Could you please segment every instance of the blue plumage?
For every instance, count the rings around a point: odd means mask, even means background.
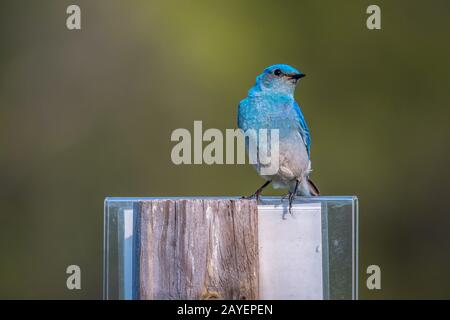
[[[309,178],[311,167],[310,158],[311,140],[310,131],[300,107],[294,99],[294,93],[296,86],[304,74],[289,65],[277,64],[266,68],[256,79],[256,83],[248,92],[247,97],[240,102],[238,110],[238,127],[243,130],[279,129],[279,170],[274,174],[261,176],[268,181],[252,195],[258,198],[263,188],[271,182],[275,188],[289,188],[290,205],[296,194],[308,196],[320,194]]]
[[[298,120],[300,125],[301,131],[302,136],[307,149],[308,155],[310,158],[310,153],[311,141],[309,128],[304,117],[300,108],[297,102],[294,101],[294,108],[298,116]]]

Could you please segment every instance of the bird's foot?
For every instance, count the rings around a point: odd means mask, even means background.
[[[293,192],[289,192],[288,194],[289,202],[289,212],[292,216],[292,204],[295,199],[295,198],[297,194],[299,184],[299,180],[296,180],[295,188],[294,188]]]
[[[292,216],[292,204],[295,199],[296,194],[293,192],[289,192],[288,196],[289,200],[289,212]]]
[[[249,196],[242,196],[241,199],[250,200],[254,198],[256,198],[256,201],[259,202],[260,200],[260,196],[261,192],[256,192],[251,195]]]
[[[251,195],[249,196],[244,196],[240,199],[245,199],[249,200],[255,198],[258,203],[260,200],[260,196],[264,188],[268,186],[271,182],[270,180],[266,182]]]

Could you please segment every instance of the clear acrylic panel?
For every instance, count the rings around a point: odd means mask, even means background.
[[[358,202],[355,196],[320,197],[298,197],[293,204],[293,215],[288,214],[286,202],[277,197],[263,197],[258,206],[259,249],[260,269],[260,299],[358,299]],[[162,197],[158,198],[106,198],[104,210],[104,299],[139,299],[139,244],[136,237],[138,209],[139,201],[158,199],[188,199],[190,198]],[[224,199],[238,199],[237,197]]]

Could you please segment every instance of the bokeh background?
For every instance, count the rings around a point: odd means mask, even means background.
[[[236,124],[236,107],[263,68],[273,63],[288,63],[308,74],[295,93],[312,130],[313,179],[327,195],[357,195],[360,200],[360,298],[450,298],[450,217],[449,213],[450,155],[450,2],[446,0],[422,1],[324,1],[206,1],[47,1],[1,0],[0,5],[0,254],[0,298],[101,298],[102,280],[103,199],[107,196],[241,195],[251,193],[262,181],[249,166],[174,166],[170,159],[170,133],[177,128],[192,128],[194,120],[203,120],[204,128],[234,128]],[[377,263],[382,269],[382,291],[370,291],[365,288],[365,267]],[[82,11],[82,31],[68,31],[65,25],[67,5],[79,4]],[[70,264],[80,265],[82,270],[82,291],[66,290],[66,266]],[[382,31],[371,31],[366,28],[366,7],[377,3],[382,9]],[[271,189],[265,194],[279,194]]]

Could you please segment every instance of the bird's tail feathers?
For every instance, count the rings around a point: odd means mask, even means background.
[[[320,192],[316,185],[308,178],[307,179],[307,184],[311,195],[314,196],[319,196],[320,194]]]

